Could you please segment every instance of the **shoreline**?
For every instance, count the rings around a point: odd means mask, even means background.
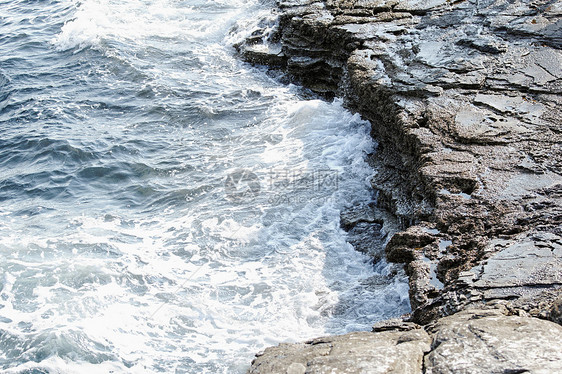
[[[394,234],[385,249],[387,261],[404,264],[409,280],[412,315],[407,321],[394,320],[375,325],[374,333],[358,333],[269,348],[255,360],[249,373],[343,372],[382,372],[442,373],[463,370],[489,372],[511,368],[520,372],[562,369],[562,347],[556,347],[553,332],[562,333],[562,133],[562,44],[561,7],[544,0],[533,5],[518,1],[509,4],[501,1],[369,1],[365,2],[292,0],[278,2],[279,23],[274,34],[266,34],[267,27],[255,30],[250,39],[236,47],[244,60],[282,70],[290,80],[326,97],[343,96],[347,106],[372,123],[372,136],[380,145],[369,161],[375,171],[371,183],[378,196],[378,205],[341,220],[346,230],[374,218],[379,224],[400,223],[405,229]],[[542,334],[543,338],[531,350],[525,347]],[[509,348],[497,342],[513,339]],[[548,351],[549,361],[538,353]],[[387,354],[370,354],[377,349]],[[384,358],[395,354],[394,361]],[[472,351],[473,359],[464,356]],[[475,332],[484,331],[485,338]]]

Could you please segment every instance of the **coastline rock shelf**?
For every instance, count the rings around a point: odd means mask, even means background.
[[[483,0],[327,0],[321,1],[293,0],[278,2],[278,24],[273,34],[266,23],[237,48],[245,60],[281,69],[292,80],[326,97],[343,96],[347,105],[372,123],[372,135],[380,145],[370,160],[375,172],[371,183],[378,196],[377,206],[367,208],[367,216],[390,217],[403,225],[385,247],[387,260],[404,264],[409,276],[412,313],[407,322],[391,321],[368,332],[318,339],[302,344],[285,344],[269,349],[255,360],[249,373],[491,373],[562,372],[562,229],[562,5],[559,1]],[[359,219],[343,222],[347,230]]]

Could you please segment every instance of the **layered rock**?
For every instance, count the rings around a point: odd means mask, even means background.
[[[562,327],[551,322],[533,318],[506,315],[508,311],[500,306],[492,309],[470,309],[442,319],[424,329],[412,323],[388,323],[384,326],[375,326],[372,332],[358,332],[345,335],[320,338],[300,344],[284,344],[267,349],[253,361],[249,374],[286,374],[363,373],[376,374],[380,373],[407,374],[449,374],[468,373],[472,374],[509,373],[558,373],[562,368],[562,349],[556,343],[562,333]]]
[[[239,48],[246,59],[282,67],[294,79],[315,91],[327,95],[344,95],[349,105],[371,121],[374,136],[380,145],[371,162],[376,173],[372,180],[373,188],[379,193],[378,206],[392,212],[409,229],[394,236],[386,248],[390,261],[406,262],[412,275],[412,303],[420,322],[428,319],[428,306],[439,316],[461,309],[465,303],[500,298],[529,297],[562,285],[560,270],[562,236],[562,116],[560,111],[562,84],[562,35],[561,6],[552,1],[527,2],[494,0],[480,1],[320,1],[280,1],[279,31],[267,40],[257,38]],[[484,260],[501,266],[501,272],[523,275],[509,279],[481,276],[482,272],[493,272],[498,266],[484,265]],[[536,267],[531,259],[540,258],[544,266]],[[506,261],[515,252],[524,258]],[[543,279],[536,281],[535,272],[540,272]]]
[[[376,207],[365,207],[359,218],[343,217],[343,226],[350,231],[359,223],[385,225],[391,220],[402,226],[386,246],[387,260],[404,263],[410,279],[410,294],[413,321],[424,325],[465,309],[502,301],[510,314],[561,321],[562,257],[562,21],[562,7],[557,1],[483,0],[452,1],[448,0],[293,0],[279,2],[279,24],[276,33],[261,36],[258,29],[251,41],[237,47],[246,60],[278,67],[291,78],[325,97],[344,96],[348,106],[370,120],[374,137],[380,145],[369,161],[375,171],[371,184],[379,198]]]

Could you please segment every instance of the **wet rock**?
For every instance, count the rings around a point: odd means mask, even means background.
[[[373,258],[373,262],[376,263],[385,257],[384,250],[384,246],[389,236],[393,236],[399,229],[397,222],[385,212],[371,205],[364,205],[350,208],[344,211],[340,215],[340,225],[347,233],[347,241],[354,246],[356,250],[369,255]]]
[[[375,223],[359,222],[347,232],[347,241],[358,251],[366,254],[372,257],[374,263],[377,263],[385,257],[384,250],[383,250],[387,235],[382,230],[382,225]]]
[[[366,205],[364,206],[356,207],[343,211],[340,215],[340,224],[344,230],[349,231],[354,227],[361,223],[376,223],[383,224],[383,220],[378,216],[376,211],[370,206]]]
[[[243,55],[245,60],[252,63],[279,67],[283,67],[287,65],[287,59],[281,49],[281,44],[269,44],[257,43],[255,44],[250,44],[246,45],[244,51]]]

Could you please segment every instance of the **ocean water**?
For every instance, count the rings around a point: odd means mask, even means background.
[[[270,345],[370,328],[373,322],[409,311],[406,279],[384,263],[376,264],[349,245],[338,221],[341,210],[373,201],[367,182],[371,172],[364,159],[375,147],[369,135],[369,124],[344,109],[341,101],[325,102],[310,97],[297,87],[280,84],[263,70],[239,61],[230,45],[242,39],[273,6],[271,1],[243,0],[0,0],[0,372],[8,373],[244,373],[255,353]]]

